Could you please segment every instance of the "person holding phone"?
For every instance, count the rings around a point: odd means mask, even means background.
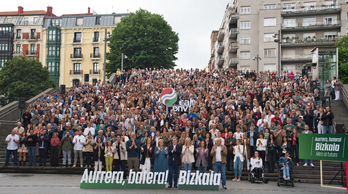
[[[71,136],[69,131],[66,131],[64,136],[61,141],[62,143],[63,158],[62,161],[63,162],[62,167],[66,167],[66,162],[68,159],[68,166],[71,167],[71,154],[73,145],[72,140],[73,142],[73,137]]]

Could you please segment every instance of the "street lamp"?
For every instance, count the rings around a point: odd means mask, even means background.
[[[275,37],[274,42],[278,43],[278,76],[280,79],[281,71],[281,63],[280,50],[281,36],[281,32],[282,31],[278,30],[278,33],[274,33],[273,37],[274,39]]]
[[[257,56],[255,57],[253,57],[254,62],[256,59],[257,63],[257,76],[259,76],[259,60],[263,60],[262,59],[257,53]]]
[[[103,80],[105,85],[106,75],[106,52],[107,42],[110,41],[111,33],[106,31],[108,30],[106,28],[105,30],[105,37],[103,41],[104,41],[104,65],[103,70],[104,68],[104,73],[103,78],[104,76]]]

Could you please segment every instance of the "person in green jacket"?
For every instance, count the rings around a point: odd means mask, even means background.
[[[291,133],[292,132],[294,128],[297,128],[295,126],[291,124],[292,122],[290,118],[288,118],[287,120],[287,124],[282,128],[286,131],[286,135],[288,139],[289,138]]]
[[[73,138],[69,131],[66,131],[65,135],[62,139],[61,141],[62,143],[63,159],[63,163],[62,167],[66,167],[66,161],[68,158],[68,164],[70,168],[71,166],[71,153],[73,146],[73,142],[72,144]]]
[[[296,123],[297,127],[296,125],[298,133],[302,133],[304,131],[306,123],[303,121],[303,117],[301,116],[298,118],[298,122]]]
[[[196,128],[195,133],[200,141],[205,139],[205,136],[206,130],[203,126],[201,122],[198,124],[198,128]]]

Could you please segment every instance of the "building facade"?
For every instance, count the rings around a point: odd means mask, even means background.
[[[5,62],[11,60],[13,55],[13,33],[14,25],[12,24],[2,24],[4,23],[0,24],[0,68],[3,67]]]
[[[210,45],[211,45],[210,50],[210,59],[208,65],[209,72],[210,70],[211,72],[214,68],[214,63],[215,49],[215,45],[217,37],[218,31],[214,30],[213,30],[210,37],[210,42],[211,40]]]
[[[85,14],[64,15],[59,17],[46,17],[44,22],[43,31],[43,39],[41,61],[44,65],[47,65],[52,79],[56,82],[56,85],[66,85],[68,88],[79,83],[79,82],[96,83],[99,79],[103,80],[104,45],[105,29],[111,33],[113,29],[122,18],[130,14],[118,14],[94,15],[89,12]],[[106,52],[108,52],[108,46]]]
[[[262,2],[250,0],[233,0],[226,10],[219,31],[215,45],[214,68],[217,69],[224,68],[244,70],[257,70],[257,62],[252,59],[258,55],[262,58],[259,62],[259,71],[287,71],[300,72],[306,66],[311,73],[312,60],[311,51],[315,46],[333,46],[342,36],[347,34],[347,19],[348,5],[345,0],[299,0],[295,1],[289,0],[263,0]],[[273,41],[276,39],[280,40],[277,42]]]
[[[33,11],[24,11],[24,7],[19,6],[17,11],[5,12],[0,12],[0,26],[2,26],[2,29],[7,28],[12,30],[7,36],[6,41],[2,37],[2,41],[8,42],[4,44],[9,46],[4,48],[7,49],[7,52],[13,52],[10,54],[6,54],[6,58],[3,54],[0,54],[1,61],[8,60],[12,59],[13,56],[24,56],[30,58],[34,58],[39,59],[40,57],[41,42],[42,44],[41,34],[44,18],[48,16],[52,17],[56,16],[52,12],[52,7],[47,7],[47,11],[43,10]]]

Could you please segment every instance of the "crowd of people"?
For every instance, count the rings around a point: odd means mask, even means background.
[[[14,165],[17,166],[17,152],[20,166],[46,166],[47,157],[50,156],[50,166],[94,168],[95,171],[100,171],[105,167],[106,171],[121,170],[127,175],[127,170],[163,172],[169,170],[168,187],[177,187],[177,182],[179,169],[190,170],[222,172],[222,186],[226,189],[226,172],[233,169],[235,176],[234,181],[240,181],[243,170],[249,171],[251,167],[267,165],[268,172],[273,172],[280,157],[288,153],[295,165],[299,166],[299,133],[333,133],[333,113],[329,107],[321,107],[320,102],[320,83],[314,90],[310,86],[311,79],[304,76],[283,76],[279,78],[276,73],[263,72],[258,75],[255,71],[247,72],[226,70],[209,72],[201,70],[161,70],[151,69],[134,69],[127,71],[118,71],[116,84],[98,82],[94,85],[80,83],[62,94],[47,94],[28,106],[23,115],[23,123],[19,122],[5,140],[8,144],[5,167],[9,164],[10,154],[14,154]],[[175,111],[165,106],[160,97],[161,92],[167,88],[173,88],[176,92],[178,101],[189,101],[190,107],[188,112]],[[303,167],[308,165],[306,159]],[[309,165],[314,166],[311,160]]]

